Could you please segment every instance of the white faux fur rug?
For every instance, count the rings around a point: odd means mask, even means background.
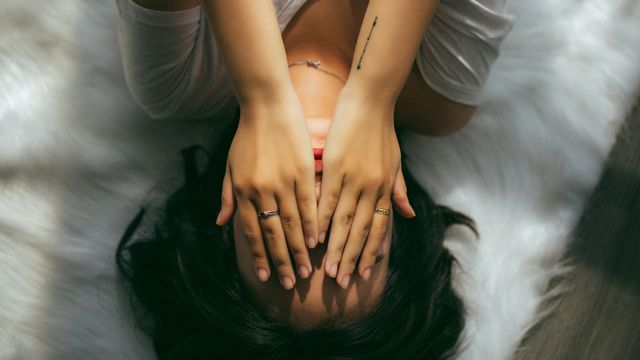
[[[106,0],[7,0],[0,5],[0,359],[153,359],[149,339],[137,332],[116,284],[113,254],[118,239],[150,189],[160,181],[156,195],[170,191],[181,178],[178,149],[202,139],[212,125],[204,123],[175,123],[149,120],[133,105],[124,85],[115,38],[115,4]],[[475,241],[464,227],[451,228],[447,243],[461,260],[462,268],[455,280],[469,308],[462,359],[497,360],[510,358],[526,330],[535,323],[550,277],[564,269],[558,265],[585,202],[596,183],[605,160],[626,115],[637,98],[640,85],[640,3],[636,0],[512,0],[511,9],[519,17],[489,80],[484,101],[473,121],[457,134],[440,140],[403,134],[403,146],[410,156],[410,167],[436,200],[468,214],[477,221],[482,239]]]

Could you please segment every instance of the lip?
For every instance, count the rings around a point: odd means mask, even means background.
[[[315,173],[318,174],[322,173],[322,166],[323,168],[322,161],[323,149],[321,148],[313,148],[313,152],[315,164]]]

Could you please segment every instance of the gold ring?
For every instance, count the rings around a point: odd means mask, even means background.
[[[384,208],[376,207],[374,211],[374,213],[376,213],[388,216],[390,215],[391,210],[389,209]]]
[[[265,218],[279,214],[279,210],[269,210],[265,211],[257,211],[258,218]]]

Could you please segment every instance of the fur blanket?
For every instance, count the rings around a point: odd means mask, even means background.
[[[137,330],[116,281],[113,253],[120,234],[150,191],[162,196],[181,180],[179,148],[201,141],[212,125],[204,122],[174,123],[147,119],[134,105],[125,88],[115,37],[115,4],[111,1],[85,0],[8,0],[0,4],[0,289],[0,359],[153,359],[149,340]],[[635,0],[511,0],[511,10],[519,17],[487,84],[483,102],[471,123],[455,135],[436,139],[401,133],[402,146],[409,155],[409,167],[437,201],[469,214],[477,221],[481,239],[475,242],[469,231],[458,225],[447,232],[447,244],[461,261],[454,281],[469,309],[461,359],[507,359],[514,353],[524,333],[546,313],[539,305],[562,289],[548,289],[549,279],[571,268],[562,258],[581,211],[601,172],[603,164],[640,89],[640,4]]]

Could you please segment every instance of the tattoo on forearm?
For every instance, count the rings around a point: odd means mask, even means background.
[[[378,17],[376,16],[374,19],[371,29],[368,36],[360,58],[357,67],[358,71],[361,67],[362,60],[368,44],[372,34],[373,30],[376,25]]]

